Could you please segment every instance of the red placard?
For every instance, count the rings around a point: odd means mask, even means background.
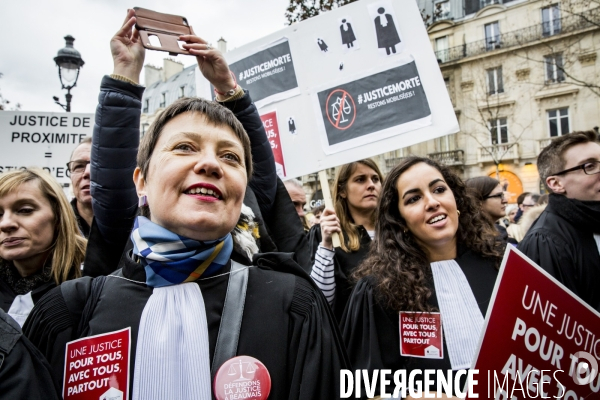
[[[87,400],[91,399],[108,400],[127,400],[129,387],[130,335],[130,327],[122,330],[79,339],[66,344],[65,369],[63,384],[63,400]]]
[[[576,297],[562,285],[512,246],[508,246],[487,316],[483,335],[473,368],[479,370],[473,392],[480,398],[491,399],[510,399],[555,398],[569,400],[600,399],[600,377],[597,373],[600,356],[600,314]]]
[[[260,116],[262,121],[269,141],[272,149],[275,161],[277,173],[282,180],[286,175],[284,158],[280,138],[280,131],[278,126],[276,110]]]
[[[441,320],[441,316],[439,312],[431,313],[399,312],[400,324],[400,352],[402,356],[438,359],[443,359],[443,336]]]

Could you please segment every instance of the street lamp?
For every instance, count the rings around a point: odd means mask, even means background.
[[[58,72],[62,87],[62,89],[67,89],[66,100],[66,105],[60,104],[58,97],[54,96],[55,103],[64,108],[68,112],[72,111],[70,105],[72,97],[70,90],[76,85],[80,69],[84,64],[84,62],[80,54],[73,46],[75,38],[70,35],[64,37],[66,43],[65,47],[59,50],[57,55],[54,59],[58,68]]]

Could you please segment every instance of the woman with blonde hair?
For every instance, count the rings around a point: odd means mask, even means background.
[[[364,159],[343,165],[337,173],[333,188],[334,210],[327,208],[322,213],[319,224],[312,227],[309,236],[309,242],[313,263],[311,276],[323,293],[332,307],[337,318],[340,319],[352,289],[349,277],[354,270],[367,255],[375,230],[375,215],[383,178],[378,166],[372,159]],[[341,248],[334,248],[332,242],[332,235],[337,232],[341,235]]]
[[[84,259],[87,240],[80,235],[75,217],[68,201],[59,184],[47,172],[36,168],[0,173],[0,307],[22,326],[35,302],[53,287],[69,279],[77,278],[81,275],[80,266]]]

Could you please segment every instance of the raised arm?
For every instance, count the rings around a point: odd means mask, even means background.
[[[141,100],[144,88],[138,85],[140,74],[144,60],[145,51],[135,27],[134,11],[129,9],[124,24],[111,40],[110,44],[114,65],[112,77],[104,77],[102,81],[93,134],[91,173],[93,205],[96,226],[103,238],[110,244],[124,245],[123,237],[127,237],[137,210],[137,196],[132,178],[136,163],[136,157],[139,144],[139,131],[141,107]]]

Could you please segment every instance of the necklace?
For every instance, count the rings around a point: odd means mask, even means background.
[[[146,283],[144,282],[138,281],[115,275],[109,275],[106,277],[113,277],[121,279],[132,282],[137,284],[141,284],[146,285]],[[196,281],[202,281],[211,279],[233,273],[230,271],[224,273],[204,278],[197,279]],[[235,271],[232,272],[235,273],[245,270],[243,269],[248,269],[254,267],[254,265],[250,265],[252,266],[247,266],[244,268],[239,269]]]
[[[224,273],[208,277],[204,278],[197,279],[196,281],[200,281],[207,280],[233,273],[230,271]],[[252,266],[247,266],[244,268],[239,269],[235,271],[232,272],[235,273],[254,267],[254,265],[250,265]]]

